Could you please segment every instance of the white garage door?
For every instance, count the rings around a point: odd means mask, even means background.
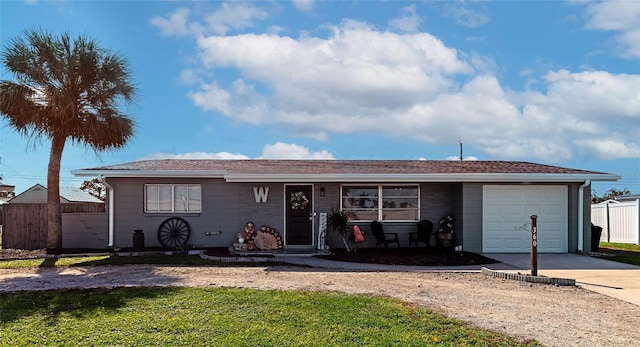
[[[545,253],[563,253],[568,251],[567,211],[568,207],[567,192],[567,186],[535,186],[487,185],[483,187],[483,252],[490,253],[516,253],[531,252],[530,215],[537,215],[538,237],[538,252]]]

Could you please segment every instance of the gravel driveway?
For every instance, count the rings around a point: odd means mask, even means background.
[[[287,266],[255,267],[186,267],[143,265],[110,266],[0,270],[0,292],[24,290],[42,290],[66,288],[81,288],[139,286],[241,287],[261,289],[293,289],[319,291],[336,291],[359,294],[389,296],[417,305],[424,306],[479,327],[501,332],[523,339],[535,339],[548,346],[636,346],[640,340],[640,307],[577,287],[560,287],[497,279],[478,273],[406,272],[355,272]]]

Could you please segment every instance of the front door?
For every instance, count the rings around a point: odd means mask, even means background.
[[[287,185],[285,191],[286,235],[285,237],[286,245],[312,245],[313,221],[313,199],[312,194],[313,190],[311,185]]]

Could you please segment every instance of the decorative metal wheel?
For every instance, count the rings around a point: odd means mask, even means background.
[[[166,220],[161,224],[158,230],[158,240],[165,248],[182,248],[186,243],[190,235],[190,227],[184,219],[175,217]]]

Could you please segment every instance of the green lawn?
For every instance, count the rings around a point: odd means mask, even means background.
[[[540,346],[536,341],[519,342],[505,335],[469,327],[458,321],[446,318],[425,308],[413,307],[394,299],[350,295],[338,293],[322,293],[299,291],[265,291],[241,289],[151,288],[119,288],[113,289],[68,290],[32,292],[0,293],[0,346],[93,346],[98,345],[177,346],[427,346],[432,345],[455,346]],[[220,265],[194,256],[181,255],[161,256],[125,257],[110,256],[0,261],[0,269],[20,267],[112,265],[142,263],[151,264]],[[640,245],[600,243],[602,252],[615,254],[611,260],[640,265]]]
[[[601,252],[613,254],[613,257],[607,257],[607,259],[611,260],[640,266],[640,245],[601,242],[599,247]]]
[[[94,346],[101,345],[124,346],[381,346],[540,346],[536,341],[518,342],[507,336],[470,327],[458,321],[446,318],[427,309],[414,307],[393,299],[350,295],[339,293],[323,293],[299,291],[265,291],[241,289],[152,288],[101,289],[5,293],[0,294],[0,345],[25,346]]]
[[[0,269],[21,268],[46,267],[62,267],[112,265],[141,264],[152,264],[186,266],[256,266],[273,265],[273,263],[253,262],[222,262],[203,259],[196,255],[176,254],[171,255],[156,255],[134,256],[121,256],[113,255],[82,257],[67,257],[48,259],[44,259],[0,260]]]
[[[34,292],[0,293],[0,346],[94,346],[98,345],[175,346],[424,346],[432,345],[461,346],[540,346],[536,341],[518,342],[508,336],[470,327],[461,322],[446,318],[425,308],[416,308],[392,299],[332,293],[320,293],[300,291],[264,291],[240,289],[150,288],[118,288],[114,289],[65,290]],[[105,256],[0,261],[0,268],[142,264],[167,264],[191,266],[232,265],[261,265],[254,263],[218,263],[187,255],[133,257]]]

